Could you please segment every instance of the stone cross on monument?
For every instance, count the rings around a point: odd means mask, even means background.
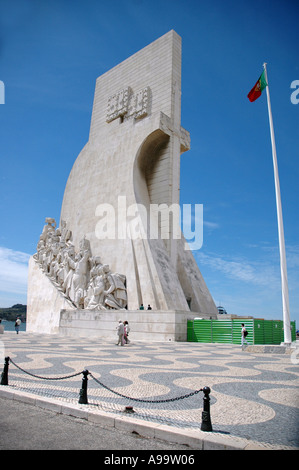
[[[75,251],[80,251],[80,243],[83,239],[88,241],[91,256],[101,257],[101,264],[107,263],[111,272],[124,275],[127,297],[126,316],[131,315],[131,322],[142,323],[141,331],[153,331],[152,323],[171,324],[171,339],[185,339],[186,319],[196,316],[217,318],[217,310],[193,256],[186,243],[180,228],[180,220],[176,212],[179,208],[180,196],[180,155],[191,147],[189,133],[181,127],[181,38],[172,30],[98,78],[96,84],[89,139],[74,163],[66,185],[61,211],[60,226],[65,225],[72,234],[71,241]],[[143,319],[136,311],[141,304],[152,306],[151,318]],[[37,297],[30,286],[28,306],[30,312],[30,296]],[[37,273],[37,268],[33,265],[29,279]],[[61,311],[70,307],[59,305]],[[37,318],[32,307],[32,318]],[[61,319],[55,322],[62,326]],[[178,320],[181,326],[178,333]]]

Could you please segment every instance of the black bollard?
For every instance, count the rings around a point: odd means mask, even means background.
[[[5,360],[4,367],[3,371],[1,375],[1,385],[8,385],[8,378],[9,360],[10,359],[9,357],[5,357]]]
[[[78,403],[81,404],[88,404],[87,393],[87,387],[88,379],[87,377],[89,373],[89,371],[85,369],[83,372],[82,387],[80,390]]]
[[[211,391],[209,387],[205,387],[201,390],[204,392],[203,405],[202,419],[201,430],[209,432],[213,431],[212,426],[210,414],[210,395],[209,397],[210,391]]]

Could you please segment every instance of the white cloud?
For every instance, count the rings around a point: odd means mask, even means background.
[[[219,224],[217,223],[204,220],[203,223],[204,226],[210,229],[216,229],[220,228]]]
[[[28,264],[30,256],[29,254],[18,251],[15,251],[4,247],[0,247],[0,291],[13,293],[20,294],[26,294],[27,290]]]
[[[296,246],[287,246],[286,248],[287,268],[293,269],[294,268],[299,268],[299,245],[294,245]]]
[[[263,318],[269,317],[280,318],[282,314],[281,287],[279,252],[278,247],[265,247],[257,246],[260,250],[255,253],[256,257],[246,256],[238,257],[228,253],[224,254],[197,251],[193,253],[200,269],[203,274],[208,286],[212,286],[214,298],[219,302],[223,303],[229,313],[254,315]],[[299,299],[298,295],[299,275],[299,245],[287,245],[286,249],[291,318],[299,323]]]
[[[249,261],[245,258],[235,258],[231,257],[230,259],[214,254],[209,254],[198,252],[195,255],[198,262],[199,266],[204,265],[214,270],[222,273],[229,278],[253,284],[275,288],[279,287],[280,278],[275,266],[271,263],[264,261],[259,262]]]

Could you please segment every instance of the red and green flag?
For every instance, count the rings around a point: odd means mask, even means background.
[[[254,86],[248,94],[248,99],[249,99],[251,103],[261,96],[262,92],[266,87],[268,85],[266,80],[265,73],[265,69]]]

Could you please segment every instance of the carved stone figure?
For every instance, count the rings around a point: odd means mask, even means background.
[[[125,276],[120,275],[117,273],[112,274],[109,270],[109,266],[106,265],[105,270],[108,283],[109,287],[105,293],[106,297],[105,302],[110,308],[119,309],[124,309],[127,304],[127,297],[125,284]]]
[[[70,297],[70,291],[72,284],[72,278],[75,271],[76,266],[75,263],[75,251],[73,246],[72,245],[66,250],[64,260],[64,274],[62,286],[63,290],[67,297]]]
[[[61,220],[61,225],[60,229],[61,233],[61,239],[60,237],[61,242],[66,244],[70,241],[72,234],[72,232],[71,231],[67,229],[66,224],[67,223],[63,220]]]
[[[56,224],[56,223],[55,219],[51,218],[46,218],[45,222],[46,222],[47,225],[44,226],[42,233],[40,237],[40,240],[44,240],[44,242],[47,238],[49,233],[54,232],[55,232]],[[53,223],[54,225],[54,226],[52,225]]]
[[[76,256],[75,261],[75,265],[76,265],[72,280],[73,288],[73,299],[78,308],[84,308],[84,298],[86,294],[87,281],[88,261],[91,253],[87,250],[81,251]]]
[[[51,280],[54,285],[58,289],[75,305],[79,308],[97,309],[104,310],[125,308],[127,304],[127,297],[125,283],[125,276],[115,273],[111,273],[108,265],[103,265],[99,256],[92,256],[89,240],[83,238],[79,244],[79,251],[77,254],[74,246],[71,242],[72,232],[68,230],[64,221],[61,221],[61,227],[56,228],[56,221],[52,218],[46,218],[46,224],[44,227],[37,246],[37,252],[34,256],[34,258],[44,272]]]
[[[97,271],[92,278],[90,285],[90,292],[91,296],[88,303],[87,308],[90,309],[98,309],[107,310],[104,304],[105,288],[105,277],[103,267],[97,267]]]

